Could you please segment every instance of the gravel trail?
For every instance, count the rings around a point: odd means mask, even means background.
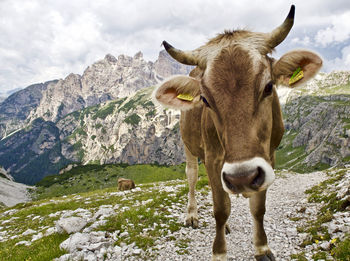
[[[306,222],[308,218],[316,215],[318,207],[314,204],[307,203],[305,190],[323,181],[326,177],[324,173],[320,172],[306,174],[296,174],[284,173],[276,179],[269,189],[267,195],[267,208],[265,218],[265,228],[268,238],[270,247],[275,254],[277,260],[290,260],[290,255],[294,253],[300,252],[299,244],[301,240],[298,235],[296,228]],[[215,234],[215,221],[212,215],[212,206],[211,193],[204,195],[197,193],[198,197],[200,228],[196,229],[183,227],[172,235],[178,239],[175,241],[166,241],[163,239],[158,240],[158,255],[157,260],[210,260],[211,256],[211,247]],[[232,210],[228,221],[232,233],[226,236],[228,249],[228,260],[255,260],[254,256],[252,240],[252,219],[249,210],[248,200],[241,196],[239,197],[231,196]],[[290,217],[304,217],[297,221],[292,221]],[[178,242],[183,242],[186,247],[182,246]],[[184,219],[184,213],[180,217]]]

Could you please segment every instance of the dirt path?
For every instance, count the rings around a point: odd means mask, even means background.
[[[308,174],[283,174],[283,177],[278,177],[268,191],[267,200],[267,209],[265,217],[265,227],[270,246],[274,252],[277,260],[290,260],[290,255],[300,251],[299,245],[300,241],[296,228],[306,221],[306,218],[295,222],[290,219],[300,209],[306,207],[305,215],[313,216],[317,213],[316,206],[308,203],[304,191],[325,179],[325,175],[321,171]],[[208,195],[199,195],[198,199],[199,207],[200,229],[183,228],[172,235],[178,239],[175,241],[164,242],[161,238],[158,245],[158,260],[210,260],[211,256],[211,247],[215,232],[215,223],[212,213],[211,193]],[[231,196],[232,208],[229,220],[229,225],[232,233],[227,236],[228,250],[228,256],[229,260],[240,260],[245,261],[254,259],[252,240],[252,219],[249,211],[248,200],[242,197],[238,197]],[[181,219],[185,216],[182,214]]]

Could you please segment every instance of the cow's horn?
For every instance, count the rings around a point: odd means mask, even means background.
[[[197,59],[191,52],[187,51],[182,51],[178,49],[175,48],[171,45],[165,41],[162,42],[164,43],[162,43],[169,55],[173,57],[174,59],[183,64],[190,65],[196,65],[198,64]]]
[[[267,42],[270,48],[273,48],[280,44],[287,36],[291,29],[294,23],[295,7],[293,4],[290,9],[289,13],[283,24],[278,27],[272,31],[269,35]]]

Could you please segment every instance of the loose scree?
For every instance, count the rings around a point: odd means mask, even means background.
[[[259,33],[241,30],[225,32],[211,39],[204,45],[192,51],[183,51],[175,48],[164,40],[163,44],[166,50],[174,59],[181,63],[196,66],[188,76],[175,76],[162,83],[154,92],[155,99],[164,106],[181,110],[180,128],[186,155],[186,173],[189,185],[188,205],[185,224],[198,228],[197,204],[195,197],[195,187],[198,177],[198,157],[204,163],[207,171],[213,196],[214,214],[216,222],[216,234],[212,248],[212,260],[227,260],[227,254],[225,234],[227,230],[226,224],[231,208],[229,194],[242,194],[249,199],[250,210],[254,221],[254,242],[256,260],[275,260],[274,254],[269,247],[263,224],[267,188],[273,183],[275,176],[273,168],[275,159],[274,152],[281,140],[284,132],[281,110],[276,90],[276,85],[284,85],[291,88],[306,82],[316,74],[322,65],[322,59],[316,54],[307,50],[294,50],[284,54],[278,61],[270,56],[275,47],[286,38],[294,23],[295,8],[293,4],[285,21],[270,33]]]

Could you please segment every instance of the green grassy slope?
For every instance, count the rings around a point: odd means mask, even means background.
[[[185,178],[185,164],[182,164],[174,166],[166,166],[148,165],[144,164],[140,165],[134,165],[130,166],[123,164],[115,165],[112,164],[108,165],[88,165],[75,167],[71,170],[60,175],[54,175],[45,177],[44,179],[37,183],[37,188],[33,193],[33,198],[40,199],[90,191],[106,188],[117,187],[117,181],[119,177],[134,179],[136,184],[157,182],[162,181],[166,181],[179,179],[184,180]],[[200,164],[199,173],[200,176],[206,176],[204,166]]]

